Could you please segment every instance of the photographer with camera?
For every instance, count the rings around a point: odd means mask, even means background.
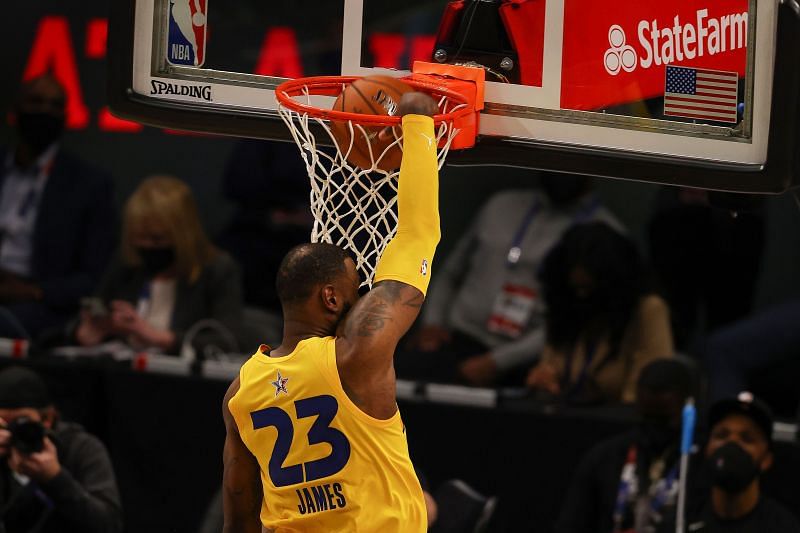
[[[23,367],[10,367],[0,372],[0,533],[116,533],[122,531],[122,515],[119,495],[109,456],[103,444],[95,437],[87,433],[79,425],[59,420],[44,383],[36,373]]]

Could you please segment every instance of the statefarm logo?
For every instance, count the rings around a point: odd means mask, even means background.
[[[696,20],[684,24],[679,15],[675,15],[671,26],[659,27],[659,20],[641,20],[638,24],[639,51],[627,43],[625,31],[620,25],[615,24],[609,28],[608,37],[610,47],[604,54],[604,65],[607,72],[614,77],[622,71],[633,72],[638,66],[646,69],[652,66],[667,65],[677,61],[689,60],[708,55],[714,55],[747,47],[748,21],[748,12],[725,15],[719,18],[709,17],[707,9],[696,10]]]

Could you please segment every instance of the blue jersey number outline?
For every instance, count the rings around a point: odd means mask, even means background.
[[[351,448],[348,438],[341,431],[330,426],[338,410],[338,401],[332,395],[322,395],[294,401],[297,418],[317,417],[308,432],[307,437],[309,445],[328,443],[331,447],[331,453],[326,457],[305,463],[283,466],[294,438],[294,428],[291,417],[282,408],[270,407],[250,413],[254,430],[269,427],[276,427],[277,437],[268,465],[269,476],[276,487],[282,487],[316,480],[336,474],[344,468],[350,458]]]

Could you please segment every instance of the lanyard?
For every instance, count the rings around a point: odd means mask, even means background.
[[[507,256],[507,267],[510,267],[518,263],[521,256],[521,245],[527,231],[533,221],[538,214],[540,207],[539,199],[535,197],[533,202],[527,211],[513,238],[512,243]]]
[[[615,525],[614,532],[621,532],[624,518],[633,493],[637,493],[639,489],[638,477],[636,473],[637,459],[637,448],[634,443],[629,449],[625,464],[622,470],[613,517]],[[654,483],[655,491],[651,496],[649,504],[651,517],[657,516],[666,504],[679,473],[679,464],[676,463],[670,470],[666,477]]]
[[[151,306],[152,280],[147,280],[142,286],[139,293],[139,298],[137,304],[137,313],[143,317],[147,317],[149,314]]]
[[[52,170],[53,164],[53,159],[51,156],[50,160],[42,164],[37,167],[35,176],[29,175],[30,182],[28,191],[25,194],[14,216],[15,220],[10,219],[6,219],[5,225],[10,229],[21,223],[32,209],[37,205],[44,188],[45,183]],[[8,163],[6,169],[6,177],[14,168]]]
[[[508,252],[506,264],[507,267],[512,267],[518,263],[521,257],[522,251],[521,245],[532,223],[539,213],[541,205],[539,199],[535,197],[532,203],[525,214],[515,234]],[[591,201],[577,212],[574,216],[569,226],[580,224],[588,221],[599,207],[599,200],[594,196]]]
[[[572,371],[572,365],[574,357],[574,350],[570,352],[566,362],[563,388],[566,392],[566,396],[570,397],[580,392],[588,375],[588,370],[592,362],[596,352],[597,347],[596,343],[592,343],[586,345],[586,351],[585,360],[574,386],[569,387]]]

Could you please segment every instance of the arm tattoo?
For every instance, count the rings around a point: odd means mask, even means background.
[[[405,306],[414,308],[419,309],[424,302],[424,296],[421,292],[415,291],[414,295],[410,298],[407,299],[404,303]]]
[[[375,298],[375,301],[370,302],[361,309],[354,318],[353,323],[357,328],[356,335],[362,337],[370,337],[379,332],[385,327],[387,321],[391,321],[392,318],[389,312],[389,303],[380,298]]]
[[[424,301],[424,296],[417,290],[401,282],[387,280],[379,283],[365,298],[362,305],[354,311],[353,316],[348,319],[348,333],[361,337],[371,337],[383,330],[387,322],[394,320],[391,307],[402,301],[402,305],[410,308],[419,309]],[[413,294],[409,297],[407,288],[413,290]]]
[[[416,289],[402,282],[389,280],[381,282],[377,287],[381,290],[381,295],[386,297],[390,304],[396,304],[405,293],[412,291],[413,295],[409,297],[405,294],[405,300],[403,303],[404,306],[420,309],[424,300],[424,295]]]

